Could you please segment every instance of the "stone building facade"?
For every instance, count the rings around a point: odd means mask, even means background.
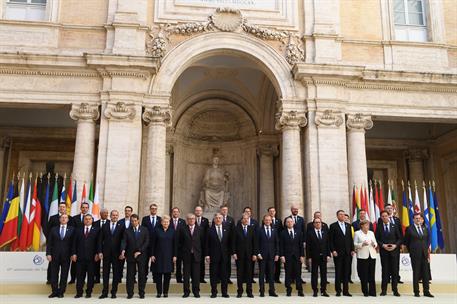
[[[229,207],[237,218],[245,205],[253,207],[255,217],[260,217],[268,206],[276,206],[282,216],[288,215],[291,204],[298,204],[301,213],[310,219],[313,211],[321,209],[325,221],[331,222],[337,209],[350,210],[352,185],[366,184],[372,178],[382,181],[385,188],[391,180],[398,197],[401,192],[401,181],[436,181],[448,251],[456,252],[457,175],[457,4],[452,0],[266,0],[89,0],[1,0],[0,11],[0,178],[2,200],[8,182],[14,172],[54,172],[71,174],[81,184],[95,179],[104,207],[120,209],[128,203],[144,215],[150,202],[158,202],[160,214],[168,212],[171,206],[179,206],[185,212],[190,212],[199,201],[204,173],[215,154],[228,174]]]

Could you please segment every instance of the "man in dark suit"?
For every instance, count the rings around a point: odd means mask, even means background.
[[[100,299],[106,298],[108,294],[110,269],[112,269],[113,277],[112,275],[111,298],[116,298],[118,287],[121,277],[121,264],[119,258],[121,254],[121,242],[125,229],[125,225],[120,224],[118,220],[119,216],[119,212],[116,210],[112,210],[110,216],[110,220],[101,228],[100,247],[103,251],[99,258],[103,260],[103,289]]]
[[[72,217],[74,227],[78,229],[84,226],[84,216],[88,214],[89,214],[89,204],[86,202],[82,202],[80,206],[80,213]],[[69,282],[69,284],[71,284],[75,283],[77,276],[76,266],[76,262],[72,261],[70,269],[70,274],[71,278]]]
[[[205,241],[203,229],[200,226],[196,225],[196,218],[194,214],[188,214],[186,218],[187,224],[178,228],[180,229],[177,234],[177,242],[175,242],[176,252],[179,247],[182,252],[183,262],[183,292],[184,290],[183,298],[189,297],[190,293],[190,279],[192,279],[192,292],[195,298],[200,298],[200,265],[203,254],[203,245]]]
[[[387,286],[391,277],[392,291],[395,296],[400,296],[397,286],[398,282],[398,252],[402,243],[402,237],[400,232],[394,224],[390,222],[388,212],[384,210],[381,214],[382,223],[377,225],[376,234],[380,254],[382,269],[381,296],[385,296],[387,291]]]
[[[201,228],[200,229],[203,235],[203,239],[206,240],[206,235],[208,231],[209,227],[209,220],[205,217],[203,217],[203,210],[201,206],[196,206],[194,210],[194,212],[196,219],[196,225]],[[205,267],[204,254],[201,255],[200,270],[200,283],[207,283],[205,280]],[[204,246],[206,242],[203,242],[202,247]]]
[[[252,218],[252,210],[250,207],[246,206],[243,211],[243,215],[246,214],[248,215],[248,225],[254,227],[256,230],[258,226],[258,221]],[[239,221],[238,219],[237,225],[240,226],[242,221],[242,217]]]
[[[258,250],[257,260],[259,261],[259,289],[260,297],[265,297],[265,280],[269,285],[269,296],[276,297],[278,296],[275,291],[274,280],[274,272],[275,262],[279,260],[279,235],[280,231],[277,227],[273,226],[271,215],[265,215],[263,218],[263,225],[257,230]]]
[[[52,215],[49,219],[47,225],[47,229],[44,231],[47,231],[46,236],[47,239],[49,236],[50,231],[55,227],[59,227],[60,225],[60,216],[67,213],[66,203],[64,202],[60,202],[58,208],[58,214]],[[48,264],[47,275],[47,284],[50,284],[51,272],[51,263]],[[74,222],[71,216],[68,216],[68,224],[66,225],[74,227]]]
[[[131,223],[130,218],[133,213],[133,208],[129,205],[128,205],[124,207],[124,218],[123,218],[119,220],[119,224],[124,225],[125,229],[126,229],[130,228]],[[124,267],[126,259],[123,259],[120,261],[121,265],[121,281],[122,281],[124,269]]]
[[[76,293],[75,298],[79,298],[82,297],[86,274],[87,276],[86,298],[90,298],[92,293],[94,282],[94,278],[95,262],[99,260],[99,254],[101,253],[100,242],[100,229],[93,225],[93,216],[87,213],[84,217],[84,226],[76,229],[74,259],[76,262],[77,279],[76,284]]]
[[[314,220],[316,219],[320,219],[321,221],[321,229],[327,231],[328,233],[329,228],[327,224],[322,220],[322,215],[320,211],[315,211],[313,215],[313,221],[309,222],[306,227],[306,231],[315,229],[314,228]]]
[[[235,226],[235,222],[234,218],[229,215],[229,210],[228,206],[221,206],[220,211],[223,217],[223,225],[225,226],[232,232]],[[229,284],[232,284],[231,278],[231,274],[232,266],[231,259],[228,259],[226,264],[228,281]],[[214,219],[212,223],[213,225],[214,223]]]
[[[174,229],[177,233],[184,225],[185,227],[186,223],[181,217],[180,219],[180,209],[177,207],[173,207],[171,211],[171,218],[170,225],[171,229]],[[178,249],[177,254],[177,260],[175,264],[175,274],[177,283],[183,283],[182,274],[182,262],[183,256],[181,251],[179,247]]]
[[[233,257],[236,262],[237,270],[237,296],[238,298],[242,297],[243,289],[243,283],[246,283],[246,292],[248,297],[253,298],[252,287],[252,266],[254,261],[255,263],[257,256],[257,252],[256,229],[253,225],[249,225],[250,214],[247,212],[243,214],[240,224],[235,227],[232,240],[233,242]]]
[[[304,249],[303,244],[304,238],[301,230],[297,226],[297,229],[294,228],[294,220],[291,216],[285,219],[285,229],[281,232],[280,243],[280,252],[281,260],[285,265],[285,279],[286,295],[291,297],[291,282],[295,281],[298,296],[302,297],[304,296],[301,277],[301,266],[304,262]]]
[[[359,212],[359,217],[356,221],[352,222],[352,226],[354,230],[354,232],[360,230],[360,222],[364,220],[367,220],[366,215],[366,210],[364,209],[360,209]],[[375,232],[374,230],[374,226],[372,222],[370,222],[369,225],[369,230]]]
[[[429,277],[428,264],[430,260],[429,244],[430,242],[428,230],[422,226],[423,215],[417,212],[414,216],[414,225],[410,225],[405,232],[404,243],[409,251],[413,273],[413,282],[414,296],[419,298],[419,279],[422,278],[423,290],[424,297],[434,297],[429,290]]]
[[[337,222],[330,225],[329,232],[329,246],[333,256],[335,267],[335,284],[336,296],[341,296],[341,284],[343,284],[343,296],[352,296],[349,292],[349,276],[351,265],[353,254],[354,256],[354,246],[351,225],[345,222],[345,212],[342,210],[337,210]]]
[[[231,257],[232,251],[232,239],[230,228],[223,224],[223,216],[221,213],[217,213],[214,217],[214,223],[208,231],[206,242],[206,250],[205,259],[210,265],[211,298],[216,298],[217,294],[217,285],[220,281],[221,287],[222,297],[229,298],[227,291],[228,279],[227,268],[227,264]]]
[[[283,227],[283,225],[281,220],[276,217],[276,211],[275,207],[269,207],[267,210],[268,214],[271,218],[271,225],[276,231],[278,235],[278,239]],[[274,270],[274,279],[276,283],[281,283],[280,279],[280,275],[281,263],[279,259],[275,261]],[[265,275],[268,277],[268,274]]]
[[[294,230],[299,231],[303,234],[305,229],[305,226],[303,217],[299,216],[298,213],[299,209],[297,206],[293,205],[292,205],[290,209],[291,211],[291,215],[287,216],[284,220],[284,226],[286,226],[286,221],[288,218],[292,218],[294,225]]]
[[[68,224],[69,216],[64,212],[60,217],[60,221],[59,226],[55,226],[50,230],[47,238],[46,255],[51,267],[51,277],[50,277],[52,292],[49,296],[49,298],[60,297],[58,298],[63,298],[66,289],[68,274],[70,263],[70,257],[72,256],[74,248],[74,242],[75,228],[69,225]],[[59,280],[59,269],[60,271],[60,283]]]
[[[386,205],[384,210],[388,212],[389,217],[389,221],[396,226],[400,233],[403,238],[403,234],[402,227],[400,219],[396,216],[395,217],[393,205],[389,204],[387,205]],[[398,265],[398,269],[400,266],[400,250],[398,250],[397,255]],[[399,285],[404,283],[401,280],[400,275],[399,274],[397,280]],[[382,224],[382,220],[380,217],[378,220],[378,226]],[[395,201],[392,202],[395,203]]]
[[[109,212],[106,208],[102,208],[100,211],[100,219],[95,221],[93,225],[97,228],[101,230],[103,226],[104,225],[109,222],[108,217]],[[100,283],[100,279],[101,259],[100,259],[95,263],[94,276],[94,284],[96,284]]]
[[[143,217],[141,223],[142,226],[147,228],[149,233],[149,246],[148,253],[152,252],[152,248],[151,247],[153,243],[152,241],[155,231],[156,227],[160,226],[161,222],[161,217],[157,215],[157,213],[158,207],[156,203],[151,203],[149,207],[150,213],[150,214]],[[151,273],[154,273],[154,263],[151,263],[150,268],[149,267],[148,262],[149,264],[150,257],[149,257],[146,263],[146,281],[148,276],[149,271],[151,271]],[[152,276],[154,280],[154,275],[152,275]]]
[[[140,226],[139,218],[137,214],[132,214],[130,217],[131,226],[125,230],[121,246],[121,254],[120,259],[127,259],[127,298],[130,299],[133,297],[135,276],[138,269],[138,289],[140,298],[144,298],[145,294],[146,276],[146,265],[148,257],[149,239],[149,234],[146,228]]]
[[[307,230],[306,239],[306,256],[311,266],[311,283],[313,291],[313,297],[317,297],[318,293],[318,269],[320,272],[320,287],[321,295],[327,297],[329,296],[326,291],[327,281],[327,262],[331,259],[331,254],[329,246],[329,240],[328,238],[329,234],[328,230],[324,229],[322,225],[322,220],[318,217],[313,220],[313,228]]]

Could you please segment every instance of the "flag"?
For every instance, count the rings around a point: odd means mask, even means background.
[[[100,219],[100,205],[98,191],[98,186],[99,185],[95,184],[95,192],[93,200],[92,212],[91,213],[93,216],[95,221],[99,219]]]
[[[429,181],[429,193],[428,191],[429,197],[429,214],[430,232],[430,236],[431,248],[432,252],[436,252],[438,248],[438,233],[436,219],[436,210],[434,201],[432,188]]]
[[[420,213],[421,211],[421,205],[419,196],[418,191],[417,184],[415,181],[415,195],[414,210],[414,214],[416,213]]]
[[[437,230],[438,236],[437,235],[438,243],[438,247],[442,250],[444,249],[445,243],[444,245],[444,240],[442,228],[443,227],[442,224],[439,209],[437,195],[436,196],[435,182],[433,182],[433,196],[435,208],[435,213]]]
[[[15,251],[20,248],[19,247],[19,238],[21,234],[23,211],[22,213],[23,207],[22,208],[20,207],[24,205],[25,199],[25,193],[24,178],[23,176],[21,183],[20,189],[19,192],[19,196],[18,200],[19,204],[17,211],[17,222],[16,229],[17,227],[16,236],[11,246],[11,251]]]
[[[54,187],[51,202],[49,210],[48,219],[52,216],[58,214],[58,186],[57,184],[58,176],[56,173],[56,177],[54,183]]]
[[[67,193],[65,202],[66,204],[67,215],[71,215],[72,201],[72,193],[73,187],[72,178],[70,175],[70,178]]]
[[[8,193],[3,206],[2,214],[0,220],[0,234],[1,234],[3,229],[4,223],[8,215],[8,214],[12,199],[14,198],[14,183],[12,180],[11,183],[9,187]],[[13,175],[13,179],[14,181],[14,177]]]
[[[393,199],[391,190],[390,181],[388,181],[388,192],[387,197],[388,195],[387,200],[387,205],[392,205],[393,203]]]
[[[30,178],[28,185],[26,194],[24,202],[23,216],[21,226],[21,231],[19,237],[19,248],[21,251],[25,251],[29,248],[28,233],[29,227],[31,224],[30,214],[31,200],[31,180]],[[31,246],[31,241],[30,244]]]
[[[430,237],[431,235],[430,216],[430,210],[428,204],[427,195],[427,191],[426,186],[424,181],[423,184],[423,195],[424,217],[425,225],[428,231],[429,235]]]
[[[408,203],[406,192],[404,188],[404,184],[402,180],[402,218],[401,222],[402,226],[403,234],[405,234],[406,230],[409,226],[410,222],[409,212]]]
[[[353,221],[356,221],[358,218],[358,208],[356,200],[356,187],[357,186],[353,185],[352,200],[352,207],[353,217]]]
[[[13,192],[12,197],[14,197],[10,200],[8,212],[3,224],[3,228],[0,237],[0,248],[4,247],[17,239],[18,233],[18,216],[20,209],[19,204],[20,206],[20,200],[17,187],[19,186],[14,187],[14,183],[13,180],[9,191],[11,191],[11,187],[13,188]]]
[[[408,183],[408,203],[409,221],[409,225],[414,225],[413,219],[414,217],[414,210],[412,197],[411,186],[409,182]]]
[[[66,179],[66,174],[65,174],[63,179],[61,192],[60,197],[59,204],[62,203],[66,203],[66,195],[67,197],[65,185]]]
[[[42,201],[42,218],[41,225],[43,232],[42,238],[42,242],[45,241],[44,235],[45,231],[46,233],[48,228],[48,219],[49,209],[50,189],[50,174],[48,173],[46,177],[45,186],[46,186],[45,191],[45,195]]]
[[[93,185],[92,181],[90,182],[89,191],[88,201],[89,207],[89,213],[92,214],[92,211],[94,199],[94,192]]]
[[[385,206],[385,202],[384,201],[382,185],[381,181],[379,181],[379,200],[377,205],[380,211],[383,211]]]
[[[39,251],[41,243],[40,241],[42,232],[41,225],[41,204],[38,198],[37,189],[37,180],[35,179],[33,194],[32,202],[31,217],[31,222],[32,224],[28,227],[32,227],[29,232],[29,236],[31,240],[31,246],[34,251]]]
[[[373,190],[372,183],[370,183],[369,196],[370,215],[370,222],[373,223],[374,226],[376,223],[377,218],[376,217],[375,205],[373,195]],[[375,227],[373,227],[375,231],[376,231]]]
[[[369,209],[368,203],[368,199],[366,191],[366,187],[365,189],[364,185],[361,185],[360,192],[361,209],[364,209],[367,213],[367,215],[371,215],[369,213],[368,207]]]
[[[74,216],[78,214],[80,208],[77,200],[77,182],[75,179],[74,183],[73,194],[71,206],[71,216]]]

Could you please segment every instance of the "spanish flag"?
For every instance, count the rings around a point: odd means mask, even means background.
[[[13,198],[10,202],[9,210],[5,219],[1,235],[0,236],[0,248],[1,248],[15,241],[18,237],[18,217],[20,208],[19,203],[20,200],[18,190],[16,185],[14,192]]]

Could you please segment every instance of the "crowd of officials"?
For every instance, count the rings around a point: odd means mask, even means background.
[[[312,221],[308,223],[298,214],[298,207],[291,206],[291,214],[282,221],[276,217],[275,207],[269,208],[259,224],[251,215],[251,209],[246,206],[239,221],[228,215],[228,207],[224,206],[210,219],[203,217],[203,209],[199,206],[182,220],[179,208],[173,208],[170,215],[157,216],[157,204],[151,203],[150,214],[140,219],[129,205],[124,210],[124,218],[120,219],[118,210],[101,210],[100,219],[94,222],[87,203],[81,203],[81,213],[72,217],[67,214],[65,203],[60,203],[58,213],[50,218],[46,252],[49,263],[48,282],[52,288],[51,298],[64,296],[70,272],[70,284],[76,282],[76,298],[84,297],[91,298],[94,284],[104,282],[100,298],[116,298],[119,284],[122,280],[125,265],[127,298],[132,298],[137,283],[139,298],[145,298],[145,288],[150,272],[157,291],[156,297],[168,297],[171,276],[174,272],[177,282],[183,284],[183,297],[200,297],[200,284],[205,282],[205,263],[209,263],[209,274],[211,289],[211,298],[217,297],[219,284],[222,297],[229,298],[228,286],[231,282],[231,260],[236,260],[237,297],[242,297],[244,291],[249,298],[254,297],[252,288],[255,262],[259,268],[259,295],[264,298],[267,284],[269,296],[276,297],[275,283],[280,283],[280,268],[284,266],[286,295],[291,297],[294,284],[298,296],[303,296],[302,265],[306,264],[311,272],[311,284],[314,298],[319,295],[327,297],[327,263],[332,257],[335,265],[335,286],[336,296],[350,296],[349,287],[353,256],[357,257],[357,270],[364,296],[376,296],[375,271],[376,256],[379,251],[382,268],[381,296],[386,296],[388,283],[394,296],[400,296],[397,286],[399,282],[399,261],[401,246],[408,249],[412,263],[414,296],[419,296],[419,282],[423,281],[423,296],[433,297],[429,290],[430,271],[429,262],[429,236],[421,214],[414,214],[414,225],[409,226],[403,236],[399,218],[394,216],[392,206],[388,205],[381,214],[374,231],[373,224],[366,220],[366,212],[361,210],[357,221],[350,223],[348,215],[342,210],[336,212],[337,220],[329,226],[322,220],[320,211],[315,212]]]

